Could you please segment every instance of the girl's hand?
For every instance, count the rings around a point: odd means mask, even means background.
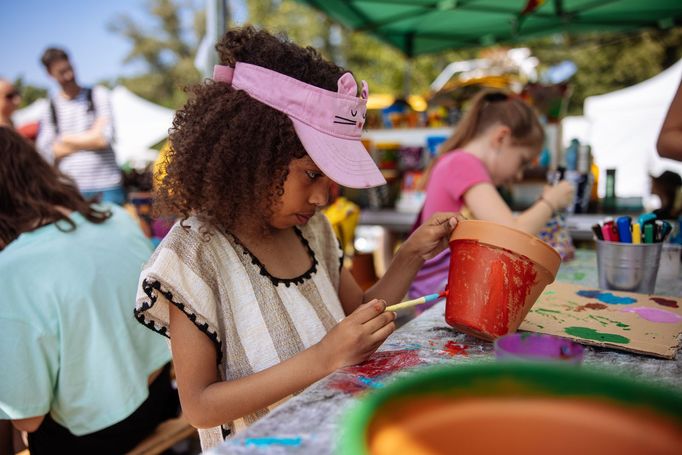
[[[565,208],[573,202],[574,194],[574,187],[569,181],[560,181],[557,185],[551,186],[546,186],[543,192],[542,198],[546,200],[550,204],[555,211]]]
[[[401,248],[412,253],[425,260],[431,259],[447,247],[451,233],[459,221],[465,219],[461,214],[452,212],[440,212],[434,214],[410,235]]]
[[[384,341],[395,329],[394,321],[397,315],[393,312],[384,312],[386,305],[385,301],[376,299],[361,305],[352,313],[336,325],[317,345],[321,352],[321,358],[326,362],[330,362],[331,371],[344,367],[360,363],[368,358]]]

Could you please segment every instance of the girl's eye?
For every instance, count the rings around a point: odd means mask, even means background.
[[[320,173],[314,171],[306,170],[305,172],[307,176],[310,180],[315,180],[322,175]]]

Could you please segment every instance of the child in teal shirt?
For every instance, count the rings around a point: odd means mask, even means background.
[[[32,147],[14,132],[0,127],[0,331],[2,338],[0,345],[0,419],[10,419],[18,429],[28,431],[30,453],[123,453],[133,447],[162,421],[177,414],[177,392],[170,387],[167,364],[171,357],[166,343],[136,322],[133,315],[136,284],[140,269],[151,253],[151,246],[137,225],[121,207],[94,207],[82,198],[75,187],[42,159]]]

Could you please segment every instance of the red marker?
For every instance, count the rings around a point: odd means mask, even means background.
[[[603,239],[605,241],[612,241],[611,229],[610,226],[606,225],[604,225],[601,227]]]
[[[604,238],[605,241],[618,241],[618,239],[614,237],[614,226],[613,219],[609,217],[604,220],[602,228],[602,231]]]
[[[613,223],[612,222],[610,226],[612,237],[612,241],[616,242],[620,242],[620,238],[618,230],[615,224]]]

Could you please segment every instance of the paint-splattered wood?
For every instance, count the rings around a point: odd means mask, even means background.
[[[680,346],[682,330],[682,298],[639,294],[616,291],[605,291],[574,284],[562,283],[554,283],[547,287],[530,311],[520,328],[522,330],[544,333],[570,338],[585,344],[608,347],[670,359],[674,358]]]

